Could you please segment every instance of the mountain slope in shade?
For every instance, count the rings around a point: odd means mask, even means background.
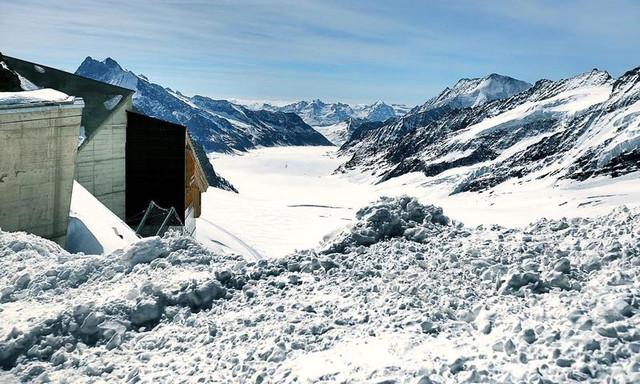
[[[200,143],[192,139],[194,149],[196,156],[202,167],[209,185],[220,189],[235,192],[237,193],[238,191],[228,180],[221,176],[216,173],[211,162],[209,160],[205,150]]]
[[[135,90],[133,100],[135,109],[147,115],[187,126],[194,139],[200,143],[207,152],[219,152],[242,151],[260,146],[291,145],[332,145],[329,141],[294,114],[289,113],[265,111],[253,111],[245,107],[231,103],[225,100],[215,100],[202,96],[189,97],[178,92],[151,82],[143,75],[137,75],[124,69],[114,60],[110,58],[100,61],[87,57],[77,70],[75,74]]]
[[[343,145],[342,153],[351,153],[351,159],[341,167],[342,171],[358,170],[375,174],[381,181],[413,172],[422,172],[434,182],[446,184],[452,193],[489,190],[503,183],[518,183],[543,179],[584,181],[595,176],[615,177],[640,171],[640,68],[635,68],[614,81],[607,72],[595,69],[574,77],[557,81],[541,80],[526,90],[512,96],[460,109],[432,100],[401,118],[380,126],[362,130]]]

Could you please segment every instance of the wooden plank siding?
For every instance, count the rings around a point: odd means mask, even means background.
[[[207,190],[208,186],[205,174],[198,160],[191,140],[188,134],[186,136],[185,161],[185,211],[189,209],[189,207],[193,207],[195,219],[201,215],[201,194]]]

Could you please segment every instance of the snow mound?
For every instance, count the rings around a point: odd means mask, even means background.
[[[401,237],[420,242],[427,241],[431,233],[439,230],[439,226],[449,225],[450,221],[448,217],[443,214],[442,208],[431,205],[422,205],[416,198],[407,196],[398,197],[383,197],[370,205],[359,210],[356,214],[356,221],[351,228],[339,234],[329,241],[326,252],[342,252],[346,249],[361,246],[367,246],[389,238]]]
[[[70,211],[70,215],[65,246],[66,250],[73,253],[97,254],[110,253],[118,249],[124,248],[139,239],[135,232],[125,223],[98,200],[80,184],[74,180]]]
[[[58,103],[73,102],[74,97],[53,89],[47,88],[43,89],[15,92],[0,92],[0,106],[7,105],[40,104],[41,103]]]
[[[438,207],[417,204],[412,198],[383,199],[360,211],[355,228],[338,236],[333,251],[304,250],[278,260],[245,261],[242,257],[209,252],[190,238],[171,233],[162,238],[148,238],[105,256],[72,255],[49,241],[22,233],[0,233],[0,364],[2,380],[30,382],[285,382],[466,383],[632,382],[640,381],[640,211],[620,208],[602,217],[585,219],[540,220],[521,230],[497,226],[469,228],[448,220]],[[429,231],[428,237],[416,239],[405,232],[416,227]],[[358,242],[361,233],[369,240]]]
[[[144,330],[157,325],[162,318],[166,318],[167,307],[185,308],[193,312],[212,305],[212,301],[226,297],[226,290],[221,282],[206,277],[214,274],[205,267],[215,260],[222,266],[222,260],[204,249],[191,238],[169,234],[164,238],[153,237],[140,240],[126,249],[104,256],[88,256],[81,254],[70,254],[51,242],[29,234],[0,232],[0,302],[4,307],[0,312],[0,367],[8,369],[26,359],[48,362],[55,367],[71,359],[77,360],[86,346],[98,347],[110,350],[119,346],[127,332]],[[31,378],[34,370],[30,368],[23,377]],[[36,303],[37,309],[30,308]]]

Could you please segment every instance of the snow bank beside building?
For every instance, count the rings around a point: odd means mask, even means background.
[[[107,254],[126,247],[139,239],[133,230],[76,181],[74,181],[70,211],[69,223],[65,248],[71,252],[82,252],[86,254]]]
[[[72,255],[48,241],[26,234],[0,232],[0,365],[11,378],[34,382],[72,380],[123,381],[300,382],[377,382],[422,383],[499,382],[638,382],[640,376],[640,211],[621,208],[599,218],[537,221],[523,230],[495,226],[470,228],[446,219],[442,210],[406,198],[384,199],[361,211],[353,227],[329,240],[322,252],[308,250],[275,260],[251,260],[209,252],[192,239],[173,235],[142,240],[121,251],[102,256]]]

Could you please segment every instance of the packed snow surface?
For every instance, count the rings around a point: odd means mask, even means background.
[[[620,208],[598,218],[542,220],[517,230],[499,226],[466,227],[440,208],[406,196],[381,199],[358,211],[351,227],[336,234],[315,250],[301,251],[276,259],[255,261],[209,252],[192,239],[173,234],[141,240],[122,250],[104,256],[71,255],[53,243],[29,234],[0,232],[0,368],[3,382],[278,382],[469,383],[553,383],[569,381],[627,383],[640,381],[640,210]]]

